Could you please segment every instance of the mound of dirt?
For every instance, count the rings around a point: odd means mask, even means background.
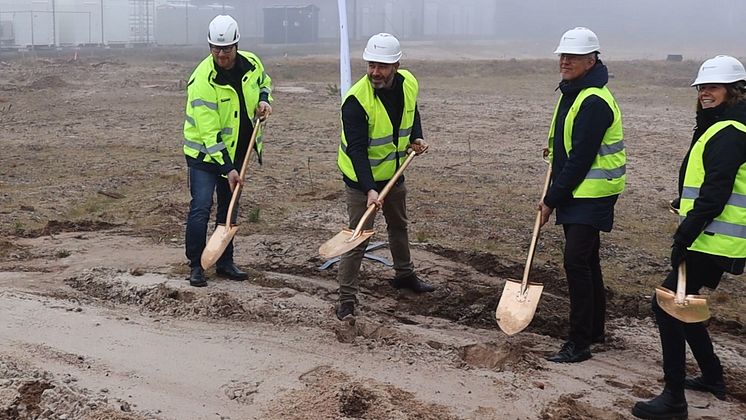
[[[524,371],[541,369],[545,362],[535,354],[530,351],[529,343],[524,341],[517,341],[515,342],[503,342],[502,344],[486,343],[482,343],[465,346],[460,348],[458,352],[461,359],[470,366],[487,368],[498,371],[505,371],[503,370],[526,372]]]
[[[120,405],[120,411],[110,406],[106,394],[102,392],[96,395],[86,389],[82,390],[68,384],[69,378],[58,379],[48,372],[35,369],[30,366],[19,363],[3,355],[0,355],[0,392],[0,420],[35,419],[56,419],[61,418],[99,420],[107,419],[112,420],[138,420],[151,419],[156,417],[132,413],[122,412],[122,407],[130,411],[129,405]]]
[[[541,414],[541,420],[568,419],[585,419],[608,420],[624,420],[625,417],[617,413],[612,412],[606,409],[595,407],[588,403],[578,399],[583,397],[583,394],[564,394],[554,403],[545,408]]]
[[[138,306],[152,313],[177,317],[204,317],[212,319],[223,319],[244,320],[259,319],[260,315],[255,315],[235,298],[223,292],[198,293],[190,290],[181,290],[170,287],[162,283],[151,285],[139,285],[120,280],[122,273],[109,269],[91,269],[80,276],[66,279],[65,283],[74,289],[83,292],[86,296],[111,302]],[[254,313],[271,313],[271,309],[263,306],[260,311]]]
[[[27,87],[36,90],[41,89],[60,88],[64,88],[70,85],[58,76],[50,75],[39,78],[33,80]]]
[[[102,221],[82,220],[78,221],[64,220],[49,220],[43,229],[30,236],[44,236],[57,234],[63,232],[86,232],[111,229],[120,225]]]
[[[369,380],[356,380],[343,373],[326,366],[321,366],[299,377],[306,385],[305,389],[293,391],[274,401],[262,417],[268,419],[299,420],[309,418],[309,413],[313,413],[313,418],[318,420],[346,418],[403,420],[408,419],[437,420],[456,420],[460,418],[451,413],[446,407],[435,404],[428,404],[416,400],[413,394],[393,386]]]

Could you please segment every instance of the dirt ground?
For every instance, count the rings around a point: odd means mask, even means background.
[[[299,56],[278,51],[259,51],[275,84],[274,113],[267,126],[264,165],[251,164],[243,200],[235,260],[252,272],[247,282],[220,280],[210,271],[208,288],[189,288],[182,236],[189,197],[181,141],[186,78],[205,51],[152,49],[10,54],[0,56],[0,295],[0,419],[625,419],[635,400],[653,397],[661,388],[660,345],[649,307],[652,290],[667,273],[669,241],[677,220],[665,210],[667,201],[674,197],[677,167],[690,141],[695,94],[689,86],[699,62],[610,61],[611,87],[622,109],[628,155],[628,188],[618,203],[615,230],[602,236],[602,255],[608,295],[608,341],[593,348],[594,358],[579,365],[552,365],[543,358],[560,347],[567,330],[568,297],[562,266],[562,230],[553,224],[542,232],[531,277],[547,285],[532,325],[511,338],[497,328],[493,314],[506,278],[521,278],[545,166],[540,156],[556,96],[557,71],[554,60],[484,60],[444,61],[429,49],[402,63],[417,75],[422,86],[419,104],[430,152],[414,160],[407,174],[413,257],[417,270],[439,289],[424,297],[396,291],[387,284],[393,270],[366,259],[361,274],[360,314],[353,323],[336,321],[333,311],[336,295],[336,267],[321,271],[317,247],[345,226],[343,186],[335,165],[339,129],[337,63],[331,55]],[[726,402],[699,392],[687,392],[691,418],[730,419],[746,418],[746,353],[743,278],[727,277],[711,296],[713,341],[724,365],[730,394]],[[379,220],[374,241],[385,241],[385,225]],[[355,61],[353,75],[363,74],[363,64]],[[373,252],[389,259],[386,248]]]

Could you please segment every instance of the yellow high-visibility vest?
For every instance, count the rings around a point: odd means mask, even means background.
[[[386,181],[392,178],[397,168],[406,158],[406,151],[409,146],[419,86],[414,76],[408,70],[397,70],[404,78],[403,86],[404,96],[404,108],[398,135],[398,144],[394,140],[393,125],[382,102],[375,94],[367,75],[362,78],[351,87],[345,96],[345,100],[350,96],[354,96],[361,105],[367,114],[368,132],[368,156],[374,180],[379,181]],[[337,162],[339,168],[343,174],[354,182],[358,181],[351,159],[346,153],[347,145],[347,140],[342,130]]]
[[[623,138],[623,133],[621,113],[617,104],[608,88],[591,87],[581,90],[571,106],[564,121],[563,142],[568,157],[572,148],[572,132],[575,119],[584,100],[592,95],[598,96],[608,104],[613,114],[613,119],[612,123],[605,133],[599,150],[589,170],[584,179],[572,192],[573,198],[597,198],[620,194],[624,189],[626,181],[626,153]],[[555,131],[555,124],[562,95],[555,108],[548,136],[549,159],[553,159],[553,143]]]
[[[731,195],[723,210],[697,237],[689,249],[705,253],[733,258],[746,258],[746,163],[738,170]],[[684,180],[679,212],[682,221],[693,208],[695,200],[699,197],[699,191],[704,181],[706,175],[703,160],[703,155],[706,145],[718,132],[727,127],[731,126],[746,133],[746,125],[732,120],[718,122],[709,127],[695,143],[691,150],[687,164]]]
[[[216,84],[214,80],[217,74],[212,54],[199,64],[190,77],[187,88],[186,115],[183,130],[183,154],[196,159],[202,153],[204,162],[213,162],[219,165],[224,165],[222,151],[226,148],[233,161],[238,141],[240,118],[240,104],[238,95],[232,86]],[[271,78],[264,72],[264,68],[258,57],[251,52],[239,51],[237,53],[248,59],[255,68],[243,75],[242,86],[246,110],[249,117],[253,119],[261,91],[271,95]],[[260,156],[263,148],[261,133],[257,133],[256,142],[257,151]]]

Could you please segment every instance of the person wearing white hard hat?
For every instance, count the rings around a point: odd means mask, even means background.
[[[205,247],[208,223],[215,193],[217,198],[216,224],[225,224],[233,189],[244,182],[239,175],[253,129],[253,119],[266,119],[271,113],[271,78],[265,73],[263,64],[257,56],[250,52],[237,50],[240,36],[236,20],[229,15],[218,15],[209,23],[207,40],[211,53],[197,65],[190,77],[187,86],[186,116],[183,128],[183,150],[188,166],[189,186],[192,199],[187,219],[185,241],[186,255],[190,265],[190,285],[197,287],[207,286],[207,282],[199,260]],[[216,275],[234,280],[244,280],[248,278],[247,273],[239,269],[233,261],[233,244],[232,240],[216,263]],[[260,132],[255,141],[255,149],[261,163],[262,140]],[[237,216],[235,211],[231,216],[234,222]]]
[[[720,55],[703,62],[693,85],[697,90],[696,124],[691,144],[681,164],[678,180],[679,197],[671,204],[678,212],[681,221],[674,234],[671,255],[672,268],[661,286],[676,291],[679,264],[686,262],[686,295],[697,295],[703,286],[715,290],[725,272],[737,275],[743,273],[746,259],[746,72],[741,62],[730,56]],[[673,418],[686,418],[688,409],[684,392],[685,388],[712,393],[717,399],[725,399],[726,389],[721,363],[715,352],[705,324],[701,322],[686,323],[665,312],[654,297],[652,304],[661,339],[665,388],[661,394],[652,400],[637,402],[632,412],[636,417],[646,419]],[[701,371],[701,376],[686,378],[686,346],[687,342]]]
[[[542,226],[556,209],[556,224],[562,225],[565,237],[564,262],[570,298],[569,337],[558,352],[547,359],[552,362],[567,363],[583,362],[591,357],[590,345],[605,342],[605,325],[606,297],[599,255],[601,231],[608,232],[612,230],[615,204],[620,193],[624,190],[626,175],[626,154],[624,144],[621,112],[611,92],[606,86],[609,77],[607,68],[599,58],[600,48],[597,36],[589,28],[577,27],[564,33],[555,52],[559,57],[559,71],[561,78],[558,88],[561,92],[550,126],[548,141],[549,157],[552,171],[551,184],[539,205]]]
[[[362,57],[367,63],[367,74],[355,83],[346,94],[341,109],[343,127],[337,162],[345,184],[347,207],[351,228],[354,229],[369,206],[375,206],[382,210],[387,224],[389,246],[394,262],[395,276],[390,285],[398,289],[408,289],[417,293],[432,292],[434,287],[420,279],[415,272],[410,254],[407,223],[406,204],[407,190],[402,176],[383,201],[379,197],[379,193],[405,160],[410,147],[417,155],[426,152],[429,146],[424,140],[417,103],[419,84],[412,73],[400,68],[401,51],[400,44],[396,37],[387,33],[380,33],[369,38]],[[359,286],[358,275],[368,240],[342,256],[338,269],[339,299],[336,315],[341,320],[349,316],[354,316]],[[375,218],[370,216],[364,229],[371,229]]]

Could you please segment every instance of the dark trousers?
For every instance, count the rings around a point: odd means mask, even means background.
[[[592,338],[605,335],[605,322],[606,300],[599,255],[600,241],[600,234],[599,230],[589,225],[573,224],[565,224],[563,227],[565,235],[564,263],[568,284],[570,299],[570,327],[569,340],[575,342],[578,346],[583,347],[590,345]]]
[[[719,359],[715,354],[712,343],[705,324],[701,322],[695,323],[685,323],[671,316],[659,306],[654,295],[652,303],[652,307],[659,330],[663,354],[664,379],[667,386],[675,390],[683,390],[686,373],[686,343],[688,343],[703,376],[709,382],[722,380],[723,372]],[[689,251],[686,258],[687,265],[686,270],[686,294],[697,294],[704,284],[717,285],[724,271],[711,260],[706,254]],[[678,269],[672,269],[661,286],[676,292]]]
[[[192,268],[200,266],[200,259],[206,244],[206,239],[210,214],[213,203],[213,193],[217,196],[216,225],[225,223],[229,205],[232,196],[227,179],[218,174],[189,167],[188,172],[188,178],[191,197],[190,208],[187,219],[185,238],[186,256]],[[233,262],[233,240],[228,245],[216,264],[218,267],[228,265]],[[232,224],[237,220],[237,204],[233,211]]]
[[[411,260],[408,235],[406,209],[406,186],[402,183],[393,187],[385,198],[382,210],[386,221],[389,245],[394,264],[395,278],[405,277],[414,273],[414,266]],[[339,299],[340,303],[349,302],[355,302],[359,287],[358,274],[369,239],[342,256],[339,265],[338,273],[339,291]],[[367,209],[367,194],[346,185],[346,195],[347,209],[350,221],[350,229],[354,230]],[[375,217],[370,217],[363,229],[372,229]]]

